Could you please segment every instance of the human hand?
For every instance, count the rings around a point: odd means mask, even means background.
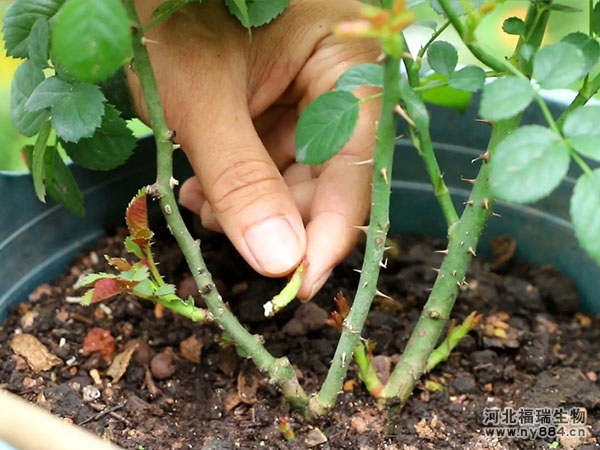
[[[371,158],[374,150],[375,123],[379,112],[378,102],[366,102],[361,107],[359,123],[351,140],[336,156],[321,166],[311,167],[295,162],[294,133],[299,113],[315,98],[331,89],[340,75],[353,65],[375,61],[381,51],[377,43],[371,40],[343,41],[332,35],[333,24],[359,17],[361,3],[354,0],[293,0],[284,13],[271,24],[252,30],[252,37],[226,9],[222,0],[205,0],[200,4],[190,4],[149,32],[147,44],[167,121],[197,174],[182,185],[179,196],[180,203],[200,216],[204,227],[225,232],[240,253],[253,268],[263,275],[280,276],[290,272],[305,258],[308,265],[299,297],[308,300],[322,287],[331,271],[354,247],[359,232],[354,226],[363,224],[369,209],[372,165],[360,163]],[[138,78],[130,71],[128,79],[134,103],[141,119],[147,118]],[[137,0],[137,7],[142,24],[149,23],[152,12],[163,0]],[[366,95],[358,89],[357,96]]]

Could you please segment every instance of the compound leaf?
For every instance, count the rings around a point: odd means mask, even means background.
[[[567,172],[570,160],[568,148],[562,140],[561,136],[546,128],[539,125],[527,125],[518,129],[504,138],[496,147],[490,161],[490,169],[491,187],[496,196],[500,199],[516,203],[528,203],[536,201],[550,194],[560,183]]]
[[[73,85],[70,83],[63,80],[56,76],[52,76],[42,81],[31,94],[25,104],[25,109],[28,111],[37,111],[54,106],[66,96],[68,96]]]
[[[581,175],[576,183],[570,203],[570,213],[575,232],[578,239],[582,246],[595,261],[600,263],[600,220],[600,169],[596,169],[592,175],[586,174]]]
[[[322,95],[313,101],[303,112],[299,118],[295,137],[296,157],[299,162],[312,165],[322,164],[336,154],[351,138],[358,120],[359,106],[359,100],[351,93],[347,91],[333,91]]]
[[[105,111],[104,96],[98,86],[84,83],[76,83],[71,85],[69,94],[64,96],[53,105],[51,121],[54,128],[59,138],[66,142],[78,142],[80,139],[92,136],[94,132],[102,123],[102,117]]]
[[[455,89],[470,92],[476,92],[483,87],[485,80],[485,73],[483,69],[476,66],[470,65],[452,73],[449,79],[449,86]]]
[[[453,45],[444,41],[435,41],[429,48],[427,52],[427,57],[429,64],[434,71],[439,74],[445,76],[450,76],[454,70],[458,61],[458,53]]]
[[[569,88],[570,84],[578,80],[585,74],[586,68],[586,59],[581,49],[571,43],[563,42],[558,43],[546,46],[537,51],[534,57],[533,66],[533,78],[539,83],[542,88],[549,89]]]
[[[339,78],[335,86],[335,90],[339,90],[352,91],[361,86],[368,86],[383,87],[383,67],[373,63],[368,63],[355,66],[344,72]]]
[[[127,126],[126,121],[120,117],[119,113],[116,108],[109,104],[105,104],[104,107],[105,112],[100,127],[95,130],[93,136],[80,139],[77,143],[72,142],[60,141],[70,158],[78,164],[84,167],[95,170],[109,170],[123,164],[132,154],[136,144],[136,140],[132,132]]]
[[[106,78],[131,59],[132,51],[132,39],[128,14],[120,0],[91,1],[87,0],[69,0],[59,11],[52,33],[53,50],[55,59],[80,81],[93,83],[98,82]]]
[[[58,10],[65,0],[15,0],[9,7],[4,18],[3,31],[7,55],[19,58],[26,58],[29,54],[29,46],[30,34],[35,23],[40,19],[48,21]]]
[[[564,37],[562,41],[576,46],[581,50],[586,60],[585,73],[587,73],[594,69],[600,58],[600,45],[597,41],[586,34],[581,32],[573,32]]]
[[[596,161],[600,161],[600,106],[583,106],[571,112],[565,121],[563,127],[563,132],[568,141],[575,150],[583,155]]]
[[[49,116],[49,111],[45,110],[35,111],[28,111],[25,107],[26,102],[39,84],[43,82],[44,76],[42,70],[29,61],[24,61],[17,69],[13,78],[11,88],[10,102],[11,118],[17,130],[24,135],[30,137],[36,134],[44,122],[48,120]]]
[[[523,79],[511,76],[496,79],[496,80],[484,86],[479,111],[482,118],[489,120],[500,120],[512,117],[524,110],[530,104],[534,97],[534,90],[528,81]]]

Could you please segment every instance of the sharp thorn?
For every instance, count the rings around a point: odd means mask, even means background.
[[[395,141],[398,141],[404,138],[404,135],[400,134],[402,135],[399,135],[395,137]]]
[[[375,295],[377,296],[385,298],[390,300],[394,300],[391,297],[383,293],[377,289],[376,288]]]
[[[448,249],[443,249],[445,250],[435,250],[434,253],[438,253],[446,255],[448,254]]]
[[[482,208],[487,210],[488,208],[489,210],[489,200],[490,199],[486,198],[482,201]]]
[[[348,164],[353,165],[360,166],[365,165],[373,165],[375,159],[371,158],[366,160],[350,163]]]
[[[367,234],[368,230],[369,230],[369,226],[359,226],[353,225],[351,227],[363,232],[363,233]]]
[[[502,217],[501,215],[497,213],[492,211],[491,214],[491,216],[496,217]]]
[[[477,256],[475,250],[474,251],[473,247],[468,247],[467,252],[473,256]]]
[[[381,54],[379,54],[376,60],[377,63],[381,63],[385,61],[386,61],[386,55],[383,51]]]
[[[356,269],[356,268],[352,270],[360,274],[362,273],[362,270],[360,269]]]
[[[380,174],[387,186],[389,183],[389,182],[387,174],[387,170],[385,167],[380,170]]]
[[[474,205],[474,201],[473,200],[469,200],[464,202],[463,201],[463,205],[473,206]]]
[[[475,119],[476,122],[482,123],[490,125],[493,125],[493,122],[488,120],[480,119]]]
[[[472,179],[466,178],[465,177],[461,175],[461,181],[467,182],[467,183],[471,184],[475,184],[476,179]]]
[[[160,42],[158,41],[149,39],[144,36],[142,36],[141,41],[142,45],[153,44],[159,44]]]
[[[487,150],[486,152],[471,160],[471,163],[481,160],[485,162],[487,162],[489,159],[489,153]]]
[[[388,259],[387,257],[385,260],[386,261],[381,261],[379,262],[379,266],[385,269],[387,269]]]
[[[440,272],[440,268],[431,267],[431,269],[438,273]]]
[[[414,122],[407,114],[402,108],[401,106],[397,104],[394,108],[394,112],[398,115],[406,120],[412,127],[416,127],[415,123]]]

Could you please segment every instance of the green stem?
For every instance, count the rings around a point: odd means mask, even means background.
[[[600,74],[598,74],[582,87],[575,98],[571,103],[562,113],[559,117],[557,121],[558,126],[561,128],[564,121],[573,110],[577,108],[586,104],[600,89]]]
[[[146,296],[136,292],[133,295],[160,305],[174,312],[195,322],[201,322],[212,321],[212,315],[206,309],[200,308],[194,305],[193,302],[187,302],[176,295],[162,296],[158,297],[154,296]]]
[[[466,207],[459,221],[449,229],[447,253],[441,266],[431,294],[413,331],[400,361],[394,369],[391,376],[382,393],[382,399],[398,399],[402,402],[406,401],[412,392],[416,383],[425,372],[427,362],[450,315],[460,287],[464,281],[466,273],[485,224],[490,216],[493,200],[489,184],[489,165],[484,162],[479,172],[470,197],[470,206]],[[491,153],[500,140],[517,127],[520,121],[520,116],[495,123],[493,129],[488,149]]]
[[[447,223],[448,227],[450,227],[457,222],[459,218],[453,203],[448,189],[445,183],[434,151],[429,128],[430,124],[428,111],[421,97],[414,91],[405,78],[400,81],[400,87],[403,104],[409,117],[410,117],[414,124],[410,126],[409,131],[413,144],[424,161],[427,172],[432,183],[435,195]]]
[[[213,317],[243,351],[250,356],[259,369],[268,375],[272,383],[278,386],[291,404],[299,409],[304,410],[308,402],[308,397],[298,382],[294,369],[287,358],[274,358],[262,345],[260,336],[250,334],[240,323],[227,307],[217,290],[201,254],[199,242],[193,239],[186,226],[180,213],[171,183],[173,170],[171,132],[168,128],[162,108],[154,75],[148,54],[142,42],[141,28],[133,0],[123,0],[134,25],[134,59],[135,71],[140,80],[156,142],[157,152],[157,181],[153,187],[166,220],[189,266],[200,293],[202,294]]]
[[[431,45],[448,27],[450,25],[450,21],[446,20],[441,26],[437,28],[423,47],[419,50],[416,60],[420,62]]]
[[[338,394],[341,390],[353,353],[359,344],[360,336],[373,299],[377,291],[376,285],[385,248],[385,244],[389,223],[389,203],[391,188],[392,164],[395,144],[396,118],[394,111],[400,96],[399,88],[400,72],[400,59],[388,55],[384,68],[384,85],[380,119],[378,123],[373,173],[372,202],[364,259],[357,292],[350,313],[345,319],[340,339],[326,378],[318,394],[310,400],[309,407],[314,415],[323,415],[333,407]]]
[[[383,389],[383,385],[380,380],[372,363],[372,355],[367,353],[365,347],[366,343],[360,342],[358,346],[355,348],[354,359],[359,369],[359,375],[369,393],[375,398],[379,398]]]

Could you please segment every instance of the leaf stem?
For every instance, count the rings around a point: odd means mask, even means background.
[[[200,293],[202,294],[213,317],[243,351],[250,356],[258,368],[269,376],[270,382],[278,386],[291,404],[300,410],[304,410],[308,402],[308,397],[298,382],[294,369],[287,358],[275,358],[262,345],[260,336],[253,335],[248,332],[226,306],[216,288],[211,276],[206,267],[200,249],[199,241],[194,240],[188,230],[180,213],[170,181],[172,179],[173,167],[172,155],[173,151],[172,134],[167,126],[159,96],[155,78],[147,51],[142,42],[142,31],[133,0],[123,0],[132,21],[134,37],[133,42],[135,71],[140,80],[156,142],[157,152],[157,168],[158,176],[155,186],[155,193],[167,222],[189,266]]]
[[[372,206],[366,244],[365,254],[357,292],[350,312],[344,321],[341,336],[328,373],[317,395],[310,399],[309,406],[314,415],[323,415],[332,408],[341,389],[353,354],[359,344],[360,336],[372,302],[377,290],[376,285],[384,252],[387,233],[389,229],[389,203],[391,188],[392,164],[395,144],[396,124],[395,108],[399,99],[400,59],[388,55],[384,68],[384,84],[380,119],[377,128],[376,146],[373,171]]]

